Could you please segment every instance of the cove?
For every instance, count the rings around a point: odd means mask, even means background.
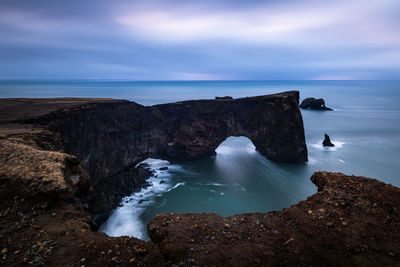
[[[207,159],[188,162],[180,164],[171,164],[166,160],[149,159],[144,161],[156,174],[149,179],[150,186],[125,198],[121,201],[122,206],[115,209],[111,214],[108,220],[101,226],[100,230],[111,236],[121,236],[126,235],[148,240],[147,224],[155,215],[163,213],[210,213],[215,212],[219,215],[224,216],[253,212],[266,212],[286,208],[316,191],[314,187],[310,185],[309,179],[302,179],[288,171],[281,164],[272,162],[257,152],[252,142],[247,137],[229,137],[216,148],[216,155]],[[303,168],[307,168],[307,165],[303,164]]]

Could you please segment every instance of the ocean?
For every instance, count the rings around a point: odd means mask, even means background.
[[[178,164],[172,164],[161,159],[151,159],[145,160],[157,174],[149,179],[151,186],[123,199],[122,206],[114,210],[109,219],[102,225],[100,230],[112,236],[128,235],[147,240],[146,224],[155,215],[160,213],[215,212],[223,217],[240,213],[265,212],[287,208],[316,192],[317,188],[310,182],[310,177],[314,171],[331,171],[376,178],[384,182],[400,187],[400,81],[178,81],[141,82],[123,81],[88,81],[0,81],[0,97],[105,97],[130,100],[145,105],[149,105],[194,99],[212,99],[216,96],[244,97],[275,93],[292,90],[300,90],[300,100],[309,97],[324,98],[327,106],[335,111],[322,111],[302,110],[309,157],[309,162],[301,164],[286,164],[269,161],[258,153],[249,139],[245,137],[230,137],[217,148],[215,156],[208,159]],[[322,148],[322,140],[326,132],[336,146],[332,148]],[[168,171],[159,169],[168,166]]]

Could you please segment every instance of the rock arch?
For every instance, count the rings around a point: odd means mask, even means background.
[[[208,157],[215,154],[215,150],[228,136],[244,136],[250,139],[261,154],[273,161],[295,163],[307,161],[307,154],[302,117],[299,108],[299,91],[291,91],[278,94],[236,99],[210,100],[198,100],[179,102],[145,107],[133,102],[125,101],[89,104],[72,109],[49,114],[39,119],[39,123],[49,125],[49,128],[59,136],[65,152],[75,155],[83,162],[93,179],[110,176],[149,157],[161,158],[174,162],[193,160]]]

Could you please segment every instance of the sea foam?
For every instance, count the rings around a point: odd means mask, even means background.
[[[336,151],[338,149],[343,148],[343,147],[346,143],[347,142],[339,141],[335,141],[333,142],[335,146],[331,147],[325,147],[321,144],[323,143],[312,143],[309,145],[313,148],[324,151]]]
[[[108,219],[100,228],[100,230],[110,236],[125,236],[123,235],[133,236],[140,239],[148,239],[146,232],[146,224],[141,218],[141,216],[148,206],[156,204],[155,198],[180,186],[184,186],[184,182],[173,184],[172,185],[169,170],[175,169],[179,170],[180,166],[176,165],[171,165],[168,161],[150,158],[143,161],[137,165],[144,164],[148,165],[150,170],[154,172],[154,175],[147,179],[149,186],[127,197],[123,198],[121,202],[122,206],[115,209]],[[162,170],[159,169],[164,167],[168,167],[168,170]],[[158,205],[160,206],[167,205],[163,202]]]

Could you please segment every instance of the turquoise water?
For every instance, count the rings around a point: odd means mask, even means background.
[[[245,137],[229,138],[217,148],[217,156],[204,160],[172,165],[167,162],[158,160],[147,161],[157,173],[157,177],[150,178],[152,186],[124,199],[122,207],[116,209],[108,221],[102,226],[101,230],[111,235],[131,235],[147,240],[146,224],[155,214],[169,212],[215,212],[223,216],[251,212],[262,212],[281,209],[306,198],[317,190],[309,179],[313,172],[321,170],[334,171],[376,178],[400,187],[400,82],[396,81],[250,81],[170,82],[85,81],[26,81],[22,82],[2,81],[0,85],[0,97],[107,97],[128,99],[146,105],[193,99],[204,99],[228,95],[235,97],[242,97],[267,94],[290,90],[299,90],[301,100],[307,97],[323,97],[328,107],[335,108],[332,112],[302,110],[310,161],[303,164],[280,164],[269,161],[256,152],[251,142]],[[337,145],[333,148],[323,148],[321,144],[324,133],[330,134],[332,142]],[[157,169],[167,165],[169,170],[163,171]]]

